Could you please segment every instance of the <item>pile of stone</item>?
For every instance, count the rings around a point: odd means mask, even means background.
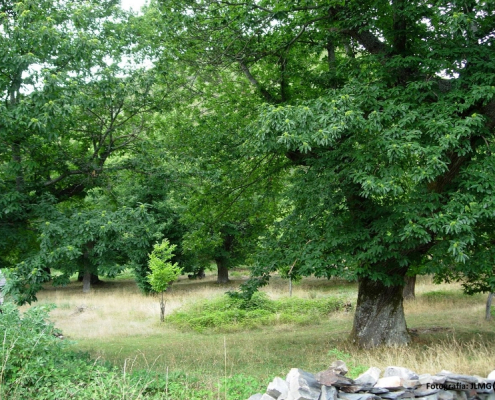
[[[445,370],[433,375],[427,374],[419,375],[406,368],[390,366],[386,368],[382,377],[380,369],[373,367],[354,380],[345,376],[348,370],[344,362],[339,360],[333,363],[327,370],[314,374],[295,368],[290,371],[285,380],[277,377],[269,384],[266,393],[253,395],[247,400],[383,400],[415,399],[422,400],[495,400],[495,370],[490,373],[487,378],[476,376],[456,374]]]

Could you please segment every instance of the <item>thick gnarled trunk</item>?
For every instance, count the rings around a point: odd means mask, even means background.
[[[231,280],[229,280],[228,265],[227,261],[222,257],[216,257],[215,261],[217,265],[217,283],[221,283],[222,284],[227,283]]]
[[[415,298],[415,293],[416,275],[412,276],[406,276],[405,279],[405,285],[403,289],[403,296],[404,300],[414,300]]]
[[[360,347],[365,348],[370,348],[383,345],[388,346],[394,346],[405,345],[410,342],[410,336],[407,329],[403,307],[403,286],[385,286],[381,281],[374,281],[368,278],[362,278],[359,282],[359,291],[353,328],[351,334],[351,340]]]

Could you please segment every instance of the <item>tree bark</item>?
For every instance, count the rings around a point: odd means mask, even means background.
[[[94,246],[94,242],[86,242],[86,248],[84,252],[82,257],[83,271],[83,293],[89,293],[91,286],[91,277],[93,272],[95,272],[90,259],[90,253]]]
[[[222,284],[230,282],[229,278],[227,261],[222,257],[218,257],[214,259],[217,265],[217,283],[221,283]]]
[[[405,279],[405,285],[403,289],[403,299],[406,300],[414,300],[415,298],[415,293],[416,275],[412,276],[406,276]]]
[[[350,339],[360,347],[365,348],[370,348],[383,345],[388,346],[406,345],[411,341],[410,336],[407,330],[403,307],[403,286],[385,286],[381,281],[373,281],[368,278],[361,278],[359,282],[359,289],[355,317]]]
[[[485,318],[488,322],[489,321],[492,319],[491,312],[491,307],[493,296],[494,298],[495,293],[491,292],[493,293],[489,293],[487,300],[486,307],[486,313]]]

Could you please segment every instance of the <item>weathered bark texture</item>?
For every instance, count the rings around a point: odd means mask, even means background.
[[[406,276],[405,279],[405,285],[403,289],[403,299],[406,300],[411,300],[415,299],[415,293],[416,275],[412,276]]]
[[[359,289],[356,310],[353,327],[350,339],[360,347],[365,348],[370,348],[382,345],[388,346],[407,345],[410,341],[410,336],[407,330],[403,307],[403,286],[386,286],[381,282],[372,280],[368,278],[362,278],[359,282]]]
[[[487,300],[486,307],[486,313],[485,318],[488,322],[489,321],[492,319],[491,312],[491,308],[492,300],[495,294],[495,293],[489,293]]]
[[[85,250],[82,257],[83,273],[83,293],[89,293],[91,286],[91,277],[94,272],[94,268],[91,262],[90,254],[94,246],[94,242],[87,242]]]
[[[226,258],[220,257],[216,257],[215,261],[217,265],[217,283],[227,283],[231,280],[229,280],[229,275],[228,271],[229,271]]]

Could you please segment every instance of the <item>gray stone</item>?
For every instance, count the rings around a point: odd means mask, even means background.
[[[399,391],[389,392],[379,395],[383,399],[393,400],[405,398],[411,398],[415,396],[412,393],[408,392],[401,390],[403,391]]]
[[[437,393],[442,389],[441,385],[431,384],[432,383],[429,383],[422,385],[414,390],[414,395],[417,397],[429,396],[433,394]]]
[[[495,381],[488,379],[478,378],[478,382],[475,386],[475,389],[478,394],[490,394],[495,392],[494,387],[495,389]]]
[[[398,376],[389,376],[381,378],[376,382],[375,387],[378,387],[390,389],[395,389],[402,388],[402,379]]]
[[[454,398],[454,394],[452,391],[440,390],[438,393],[438,400],[453,400]]]
[[[419,382],[419,380],[409,380],[406,379],[402,380],[402,386],[407,389],[415,389],[421,386],[421,385]]]
[[[286,399],[288,394],[289,387],[286,381],[279,377],[275,377],[273,381],[269,383],[266,393],[271,396],[277,399],[282,395],[283,398]]]
[[[318,400],[320,396],[321,392],[321,387],[314,375],[310,373],[293,367],[287,376],[286,380],[288,384],[289,390],[287,400]]]
[[[250,396],[248,400],[261,400],[261,399],[263,395],[261,393],[257,393],[257,394]]]
[[[349,393],[339,392],[338,397],[339,398],[345,400],[361,400],[364,394],[362,393]]]
[[[336,388],[332,386],[321,385],[321,392],[320,399],[318,400],[337,400],[338,396],[338,393]]]
[[[467,400],[467,394],[463,391],[461,391],[449,390],[449,392],[453,393],[454,399],[455,400]]]
[[[353,380],[335,372],[335,371],[329,368],[329,369],[316,373],[316,379],[323,385],[340,387],[343,386],[350,386],[354,384]]]
[[[363,392],[368,390],[372,387],[368,386],[362,386],[353,385],[349,386],[340,386],[340,390],[346,393],[350,393]]]
[[[270,395],[266,393],[265,394],[264,393],[260,399],[261,400],[277,400],[277,398]]]
[[[438,400],[438,394],[436,393],[425,396],[418,397],[417,396],[418,400]]]
[[[341,393],[343,392],[339,393],[339,398],[343,400],[380,400],[381,398],[373,394],[369,393]]]
[[[345,375],[348,373],[348,369],[344,361],[340,360],[337,360],[332,363],[328,369],[328,370],[332,370],[341,375]]]
[[[372,387],[376,384],[380,376],[381,371],[380,369],[375,367],[371,367],[365,372],[357,377],[354,381],[355,384],[367,387],[367,386]]]
[[[494,380],[495,380],[495,370],[494,370],[488,374],[487,379]]]
[[[379,395],[380,394],[389,392],[389,390],[385,388],[375,386],[369,390],[370,393]]]
[[[439,373],[438,372],[437,376],[445,376],[445,382],[447,383],[451,382],[452,383],[462,382],[470,384],[472,383],[476,383],[479,381],[476,377],[468,375],[464,375],[452,373],[448,371],[443,371]]]
[[[419,376],[414,372],[406,368],[400,367],[390,366],[386,368],[383,376],[386,377],[397,376],[403,379],[411,380],[415,380],[419,378]]]
[[[479,399],[482,400],[495,400],[495,393],[491,393],[493,394],[478,394]]]

